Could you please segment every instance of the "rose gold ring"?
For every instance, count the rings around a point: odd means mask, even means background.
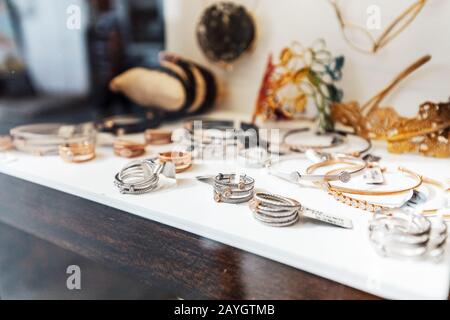
[[[185,152],[174,151],[170,151],[168,152],[164,152],[159,154],[159,160],[161,163],[170,162],[174,163],[176,169],[176,173],[180,173],[185,171],[189,169],[192,165],[192,157],[191,153]]]
[[[0,136],[0,151],[6,151],[12,149],[13,143],[12,145],[12,140],[10,136]]]
[[[95,150],[95,141],[85,141],[83,142],[67,143],[59,146],[59,154],[62,159],[67,162],[77,163],[86,162],[94,159],[96,155]]]
[[[145,146],[144,144],[131,141],[123,140],[119,139],[114,141],[114,145],[113,146],[115,155],[126,158],[133,158],[141,156],[145,153]]]
[[[145,131],[145,139],[147,144],[152,145],[161,145],[168,144],[172,143],[172,132],[167,130],[149,129]]]

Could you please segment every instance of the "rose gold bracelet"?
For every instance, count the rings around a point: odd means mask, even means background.
[[[362,190],[343,187],[333,185],[329,182],[326,182],[327,189],[332,191],[336,191],[341,193],[361,195],[376,196],[392,195],[404,193],[415,189],[422,185],[423,181],[423,177],[405,168],[400,167],[397,169],[401,172],[413,177],[417,181],[411,186],[403,189],[387,191],[380,191]],[[306,172],[309,174],[313,173],[316,168],[319,168],[313,165],[307,168]],[[326,175],[333,174],[342,170],[343,169],[337,169],[327,172]]]
[[[191,153],[186,152],[170,151],[168,152],[164,152],[159,154],[159,161],[162,163],[169,162],[173,162],[176,168],[176,173],[180,173],[185,171],[189,169],[192,165],[192,157]]]
[[[149,129],[145,131],[145,139],[147,144],[152,145],[158,145],[171,144],[172,142],[172,131],[162,130]]]
[[[95,150],[95,141],[83,141],[85,142],[67,143],[59,146],[59,154],[62,159],[67,162],[77,163],[86,162],[94,159],[96,155]]]
[[[113,146],[115,155],[126,158],[133,158],[141,156],[145,153],[145,146],[144,144],[125,140],[117,139],[116,141],[115,139]]]
[[[346,195],[341,192],[329,189],[328,188],[328,193],[338,201],[352,207],[363,210],[368,211],[373,213],[378,211],[385,212],[391,210],[392,208],[373,203],[363,200],[356,199],[350,196]]]
[[[328,193],[336,199],[336,200],[349,206],[371,212],[375,212],[380,211],[384,213],[392,209],[392,208],[368,202],[368,201],[356,199],[344,194],[341,192],[329,189],[328,188]],[[429,184],[434,185],[440,188],[446,192],[450,192],[450,188],[446,190],[444,186],[439,182],[432,179],[427,178],[423,177],[423,184]],[[433,216],[438,213],[439,209],[430,209],[422,211],[422,214],[426,216]],[[441,216],[443,219],[448,220],[450,219],[450,214],[445,214]]]

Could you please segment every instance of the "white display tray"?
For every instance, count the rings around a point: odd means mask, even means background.
[[[396,299],[444,299],[448,298],[450,266],[448,254],[440,264],[429,261],[408,261],[384,258],[377,255],[369,243],[367,228],[370,214],[336,202],[323,191],[310,188],[302,188],[268,175],[264,169],[243,169],[232,163],[215,163],[196,165],[189,171],[180,175],[176,186],[163,188],[153,193],[137,196],[120,194],[113,184],[113,176],[129,161],[114,156],[110,148],[99,148],[97,159],[83,164],[66,164],[58,156],[37,157],[15,152],[8,153],[9,161],[0,161],[0,172],[84,198],[211,239],[294,267],[382,297]],[[279,229],[264,226],[254,219],[247,205],[217,204],[213,199],[211,186],[195,181],[195,176],[199,175],[244,171],[255,179],[257,189],[292,197],[302,202],[306,206],[353,219],[354,229],[348,230],[306,220],[292,227]],[[383,165],[394,166],[401,165],[430,177],[449,179],[449,159],[434,159],[411,155],[396,156],[389,154],[382,148],[376,148],[373,153],[383,156]],[[306,167],[307,160],[299,160],[299,167]]]

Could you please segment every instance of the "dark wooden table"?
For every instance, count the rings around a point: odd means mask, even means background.
[[[16,228],[26,233],[121,273],[128,275],[151,288],[154,295],[150,298],[173,299],[179,298],[186,299],[374,299],[371,295],[290,267],[229,246],[151,221],[71,195],[2,174],[0,174],[0,223]]]

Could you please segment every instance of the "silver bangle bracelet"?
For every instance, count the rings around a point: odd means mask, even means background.
[[[70,125],[58,123],[46,123],[42,124],[35,124],[16,127],[10,130],[10,134],[12,138],[14,147],[18,150],[35,155],[49,155],[58,154],[59,146],[66,143],[74,143],[86,140],[87,139],[95,139],[97,133],[93,124],[91,123],[87,123],[76,125]]]
[[[233,204],[244,203],[249,201],[253,198],[255,180],[247,175],[229,174],[218,174],[214,179],[214,200],[217,202],[231,203]]]
[[[175,178],[175,168],[173,164],[169,162],[161,164],[156,163],[155,161],[151,159],[140,161],[136,161],[129,164],[118,173],[116,174],[114,182],[115,185],[122,194],[144,194],[152,191],[158,187],[159,183],[159,176],[164,175],[169,178]]]
[[[316,134],[318,136],[327,136],[331,138],[330,144],[326,145],[311,145],[295,144],[287,143],[288,137],[294,135],[294,134],[310,132],[313,131],[309,128],[301,128],[299,129],[291,130],[286,133],[283,138],[282,143],[288,147],[290,151],[295,152],[303,153],[309,149],[320,150],[324,149],[333,148],[342,145],[346,142],[346,138],[336,133]]]
[[[304,174],[297,171],[286,173],[279,171],[274,168],[275,163],[267,162],[266,166],[270,174],[287,181],[293,183],[300,183],[303,181],[310,181],[314,182],[323,181],[340,181],[344,183],[349,182],[352,177],[363,172],[363,170],[367,168],[367,163],[359,158],[343,155],[338,154],[322,162],[316,163],[317,167],[318,166],[323,163],[334,161],[341,161],[345,162],[351,161],[354,165],[354,169],[348,169],[348,168],[343,171],[336,174]]]
[[[302,129],[291,130],[286,133],[283,138],[283,144],[292,152],[303,153],[311,149],[316,151],[338,147],[343,145],[348,142],[348,136],[352,136],[364,141],[365,142],[365,146],[359,150],[347,153],[345,154],[353,156],[358,157],[370,150],[372,148],[372,144],[370,140],[359,136],[353,133],[342,131],[336,131],[323,134],[316,133],[317,136],[327,136],[331,138],[330,144],[326,145],[316,145],[296,144],[288,143],[287,138],[295,134],[309,132],[312,130],[308,128],[300,128]]]

